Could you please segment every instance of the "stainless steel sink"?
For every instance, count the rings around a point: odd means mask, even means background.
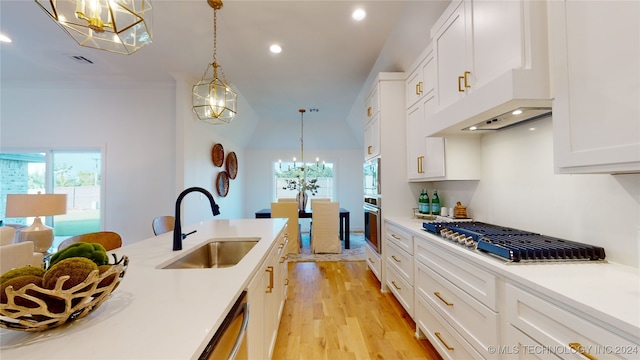
[[[257,244],[260,238],[237,238],[235,239],[212,239],[195,249],[190,251],[178,259],[160,268],[165,269],[186,269],[209,268],[220,268],[233,266],[240,262],[243,257]]]

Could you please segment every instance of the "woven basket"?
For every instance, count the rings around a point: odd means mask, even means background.
[[[0,327],[15,330],[33,332],[42,331],[54,328],[76,319],[84,317],[99,307],[117,287],[124,276],[128,265],[128,258],[125,256],[102,275],[96,269],[88,275],[84,282],[67,289],[63,289],[63,285],[70,277],[66,275],[59,277],[54,289],[45,289],[33,284],[29,284],[16,291],[10,286],[6,288],[8,302],[0,305]],[[100,286],[101,282],[110,277],[115,277],[109,284]],[[22,303],[28,306],[16,305],[16,300]]]

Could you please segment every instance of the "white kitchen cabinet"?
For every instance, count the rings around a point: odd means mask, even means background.
[[[386,251],[386,261],[387,273],[386,282],[388,287],[405,309],[409,316],[414,317],[414,295],[413,254],[413,238],[410,234],[395,226],[391,225],[387,225],[386,232],[386,238],[387,242]]]
[[[366,124],[364,129],[365,149],[364,147],[365,155],[365,160],[368,160],[372,158],[380,155],[380,116],[377,112]]]
[[[422,149],[421,155],[417,155],[417,150],[408,150],[408,157],[413,155],[407,162],[407,168],[412,170],[408,173],[408,181],[431,181],[454,180],[476,180],[480,179],[481,162],[480,151],[480,137],[462,136],[434,137],[424,136],[421,147],[408,143],[408,147],[410,146]],[[408,116],[408,126],[410,126],[410,121]]]
[[[286,295],[285,293],[287,273],[286,262],[286,252],[287,240],[285,236],[286,225],[265,260],[259,268],[258,272],[248,286],[248,299],[250,319],[247,332],[247,339],[249,358],[254,359],[271,359],[278,331],[279,324]]]
[[[555,349],[559,358],[570,359],[598,358],[617,359],[637,359],[640,355],[640,347],[637,336],[633,341],[631,336],[627,339],[618,332],[612,332],[610,328],[589,320],[589,314],[583,314],[575,308],[564,308],[535,295],[536,290],[523,288],[508,282],[505,287],[505,294],[506,302],[505,309],[506,321],[511,325],[507,330],[507,338],[519,337],[518,331],[527,336],[532,343],[542,344],[549,349]],[[516,352],[524,352],[529,350],[525,347],[521,347]]]
[[[380,110],[380,103],[378,83],[374,86],[373,86],[368,95],[365,102],[366,116],[365,118],[367,122],[371,120]]]
[[[415,318],[417,329],[418,337],[426,336],[430,342],[442,357],[447,360],[468,359],[483,359],[483,356],[468,343],[463,336],[458,333],[429,303],[429,301],[422,296],[415,296]]]
[[[549,3],[551,63],[552,67],[554,152],[556,173],[618,173],[640,172],[640,61],[640,3],[636,1],[601,2],[597,1],[558,1]]]
[[[374,250],[369,244],[365,244],[365,260],[367,265],[371,270],[378,280],[381,281],[382,277],[382,262],[381,255]]]
[[[406,89],[405,93],[407,110],[425,96],[430,95],[435,90],[436,78],[436,67],[432,45],[430,43],[418,58],[412,67],[412,71],[405,81],[405,85]]]
[[[489,351],[489,346],[499,344],[499,316],[497,311],[496,290],[496,277],[471,264],[466,263],[461,259],[452,254],[443,251],[421,239],[416,239],[415,279],[414,287],[416,299],[420,298],[431,306],[448,324],[461,337],[486,359],[497,358],[497,354]],[[418,323],[427,321],[422,318]]]
[[[435,115],[427,127],[427,135],[440,135],[457,132],[466,127],[502,114],[519,106],[550,106],[547,41],[546,2],[521,0],[509,1],[479,0],[454,0],[431,30],[437,74]]]

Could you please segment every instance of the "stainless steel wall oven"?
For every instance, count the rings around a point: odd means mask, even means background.
[[[376,197],[365,197],[363,206],[364,210],[364,230],[365,240],[379,253],[381,253],[380,239],[381,231],[381,219],[380,198]]]

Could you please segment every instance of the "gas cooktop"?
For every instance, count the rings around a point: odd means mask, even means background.
[[[423,222],[423,228],[428,232],[439,235],[443,238],[464,246],[471,250],[478,250],[514,262],[541,262],[590,261],[605,261],[605,252],[604,248],[511,228],[479,222]]]

